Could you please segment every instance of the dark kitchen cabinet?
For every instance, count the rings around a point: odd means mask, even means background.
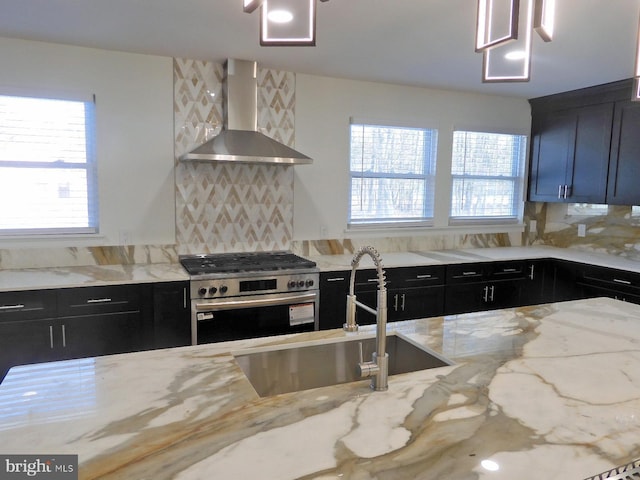
[[[607,181],[613,112],[612,102],[578,107],[559,111],[551,111],[537,114],[533,110],[532,129],[531,165],[529,181],[529,201],[585,203],[604,203],[606,198]]]
[[[576,268],[576,284],[583,298],[602,296],[608,297],[628,302],[640,304],[640,274],[616,269],[587,265],[581,265]]]
[[[333,271],[329,272],[320,272],[320,282],[319,329],[321,330],[338,328],[342,327],[346,320],[346,299],[349,289],[349,279],[350,271]]]
[[[190,307],[189,292],[189,282],[169,282],[153,284],[153,348],[165,348],[191,345]]]
[[[522,305],[522,295],[525,278],[525,261],[519,261],[447,265],[444,314],[454,314],[503,308]]]
[[[527,260],[525,268],[525,276],[522,288],[522,296],[521,300],[523,305],[532,305],[550,302],[554,300],[554,261],[549,259],[536,259],[534,260]]]
[[[627,100],[615,103],[610,161],[610,166],[607,190],[606,203],[616,205],[640,205],[640,188],[638,188],[638,180],[640,176],[640,104]]]
[[[419,266],[417,267],[401,267],[389,269],[387,273],[387,301],[388,321],[400,321],[442,315],[444,311],[444,296],[445,266]]]
[[[553,263],[553,301],[566,301],[584,298],[582,291],[577,284],[578,264],[569,261],[555,260]]]
[[[0,373],[3,377],[11,366],[32,363],[128,352],[149,348],[149,331],[147,318],[151,310],[142,305],[143,288],[139,285],[115,285],[111,286],[70,288],[52,290],[7,292],[0,293]]]

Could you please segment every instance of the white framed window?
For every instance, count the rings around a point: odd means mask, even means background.
[[[94,138],[95,126],[93,98],[77,100],[8,95],[0,95],[0,235],[82,234],[98,232],[98,203]]]
[[[519,135],[471,131],[454,131],[452,150],[452,192],[450,218],[450,224],[474,223],[518,222],[521,217],[523,205],[524,175],[527,145],[527,135]]]
[[[437,136],[437,131],[432,129],[358,123],[352,123],[350,130],[350,191],[349,226],[366,225],[414,225],[429,224],[433,218]]]

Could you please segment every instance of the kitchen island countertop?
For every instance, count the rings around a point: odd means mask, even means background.
[[[259,398],[230,353],[253,347],[372,333],[373,326],[364,327],[354,335],[335,330],[59,362],[13,368],[0,386],[0,454],[79,454],[80,479],[104,478],[133,479],[339,479],[584,479],[640,457],[640,306],[609,299],[593,299],[388,324],[388,331],[395,331],[454,360],[455,365],[390,377],[388,392],[370,392],[367,380],[265,398]]]

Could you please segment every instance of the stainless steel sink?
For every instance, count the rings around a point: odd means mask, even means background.
[[[369,380],[359,378],[356,373],[356,367],[360,361],[359,344],[362,344],[363,358],[370,359],[375,347],[375,336],[360,335],[356,337],[336,339],[281,346],[245,350],[233,353],[236,360],[258,394],[262,397],[332,385],[358,381],[368,382]],[[436,353],[416,344],[396,333],[390,333],[387,337],[387,351],[389,355],[389,376],[415,371],[446,366],[453,363]]]

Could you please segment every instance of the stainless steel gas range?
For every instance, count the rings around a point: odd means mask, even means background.
[[[289,252],[276,252],[230,253],[180,256],[180,262],[190,275],[191,321],[192,344],[198,344],[318,330],[319,286],[319,271],[315,263]]]

